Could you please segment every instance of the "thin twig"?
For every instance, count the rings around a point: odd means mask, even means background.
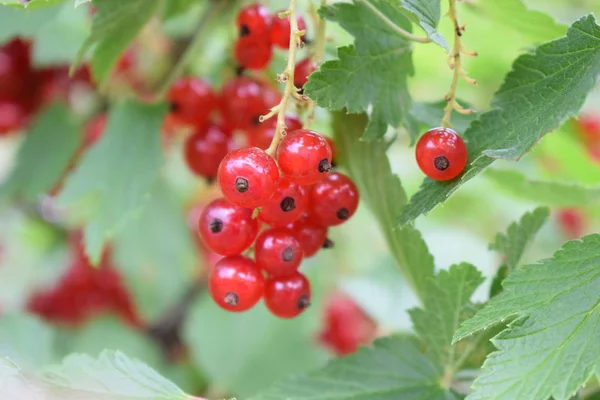
[[[313,5],[312,15],[315,21],[315,25],[317,26],[317,32],[314,44],[314,49],[311,57],[311,61],[319,65],[323,62],[325,52],[326,36],[326,22],[324,19],[320,18]],[[304,127],[308,129],[314,121],[315,117],[316,102],[312,100],[308,103],[307,118]],[[321,0],[321,7],[326,6],[326,0]]]
[[[375,14],[387,25],[397,33],[409,40],[421,43],[428,43],[432,42],[431,38],[418,36],[411,33],[405,30],[396,24],[372,4],[371,4],[369,0],[361,0],[361,2]]]

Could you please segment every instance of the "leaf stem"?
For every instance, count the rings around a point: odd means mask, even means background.
[[[326,21],[319,16],[313,4],[312,13],[317,28],[317,33],[315,38],[313,54],[311,58],[313,62],[319,65],[323,62],[325,52],[326,36]],[[315,117],[316,102],[314,100],[310,99],[307,110],[307,118],[305,124],[305,128],[309,129],[314,121]],[[326,0],[321,0],[321,7],[326,6]]]
[[[396,24],[378,9],[368,0],[359,0],[375,14],[387,25],[397,33],[409,40],[421,43],[428,43],[432,42],[431,38],[418,36],[411,33],[405,30]]]

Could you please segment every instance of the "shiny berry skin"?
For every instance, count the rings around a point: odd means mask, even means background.
[[[183,77],[176,81],[170,89],[167,95],[167,99],[172,107],[168,117],[175,123],[179,125],[192,125],[201,126],[205,125],[208,121],[212,112],[218,104],[216,96],[206,81],[196,77]]]
[[[359,200],[359,192],[353,181],[348,177],[340,173],[333,172],[328,174],[319,182],[311,187],[310,196],[310,212],[316,221],[325,226],[335,226],[343,223],[351,217],[355,212],[358,206]]]
[[[233,146],[231,138],[225,130],[215,125],[211,125],[207,128],[203,129],[197,129],[187,137],[184,146],[184,155],[186,163],[189,168],[195,175],[207,178],[215,178],[221,161],[228,153]]]
[[[237,77],[227,82],[222,89],[220,105],[222,114],[225,122],[231,130],[236,129],[247,130],[256,127],[260,124],[259,117],[264,114],[268,113],[269,109],[278,104],[281,99],[281,94],[274,88],[258,82],[247,77]]]
[[[254,241],[258,232],[258,224],[257,220],[252,218],[252,210],[234,205],[222,198],[213,201],[204,208],[198,222],[198,229],[203,240],[207,247],[212,251],[219,254],[228,256],[240,254],[249,247]]]
[[[305,259],[306,258],[314,256],[323,246],[327,239],[328,229],[315,223],[304,216],[298,220],[291,224],[287,225],[287,229],[289,229],[299,241],[302,247]]]
[[[308,209],[309,199],[307,189],[292,182],[283,176],[278,179],[276,192],[273,197],[262,206],[258,215],[258,219],[272,226],[283,226],[295,221]]]
[[[289,17],[288,15],[284,18],[279,18],[278,14],[275,14],[272,19],[271,32],[270,38],[273,45],[278,47],[282,49],[288,49],[290,40],[291,28]],[[302,17],[297,17],[298,29],[301,30],[306,30],[306,23]],[[305,39],[303,35],[301,39]]]
[[[267,68],[272,59],[273,51],[270,42],[263,37],[249,36],[244,36],[237,39],[234,46],[234,54],[236,62],[243,68],[253,70],[263,70]]]
[[[283,277],[271,277],[266,280],[264,296],[265,306],[276,316],[282,318],[292,318],[297,316],[303,312],[310,304],[311,296],[311,290],[309,281],[301,272],[295,272],[294,274]]]
[[[275,161],[263,150],[253,147],[249,147],[235,150],[229,153],[222,161],[219,167],[218,174],[218,180],[222,191],[225,197],[232,203],[242,207],[253,208],[261,206],[271,199],[275,193],[279,176],[279,172]]]
[[[331,160],[332,154],[330,146],[324,137],[315,132],[303,129],[299,129],[288,133],[281,142],[277,150],[277,156],[278,164],[283,174],[295,183],[303,185],[309,185],[319,182],[323,177],[324,173],[329,172],[331,168]]]
[[[465,168],[467,161],[467,151],[465,143],[462,139],[454,130],[447,128],[435,128],[426,132],[418,141],[415,151],[417,163],[424,174],[432,179],[441,181],[450,180],[459,175]]]
[[[245,256],[238,256],[223,257],[215,266],[210,275],[208,287],[212,298],[223,309],[234,312],[240,312],[245,311],[253,307],[260,299],[263,295],[265,287],[265,281],[261,272],[253,261]]]
[[[246,135],[248,140],[248,145],[263,149],[267,149],[271,144],[276,128],[276,118],[271,118],[246,131]],[[302,122],[297,118],[293,116],[285,116],[286,130],[289,131],[297,130],[302,128]]]
[[[272,20],[269,10],[266,6],[257,3],[253,3],[241,9],[237,17],[237,26],[239,30],[239,36],[242,37],[249,36],[264,37],[269,38]]]
[[[270,276],[288,276],[294,273],[299,267],[303,258],[302,248],[300,243],[291,231],[281,228],[274,228],[266,231],[259,235],[256,241],[254,249],[257,266],[266,272]]]
[[[308,80],[308,76],[317,69],[318,65],[316,62],[312,61],[310,57],[301,61],[296,65],[294,73],[294,85],[298,88],[302,88]]]

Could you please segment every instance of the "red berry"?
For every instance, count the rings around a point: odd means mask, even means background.
[[[595,142],[600,141],[600,118],[593,114],[589,114],[585,113],[587,114],[582,114],[576,122],[578,130],[582,136],[585,143],[589,144]]]
[[[290,40],[291,28],[289,16],[283,18],[279,18],[278,15],[275,15],[272,21],[270,38],[272,44],[280,48],[284,49],[288,49]],[[298,29],[301,30],[306,30],[306,25],[304,19],[301,17],[297,17]],[[305,39],[303,35],[301,39]]]
[[[281,169],[282,173],[295,183],[303,185],[310,185],[315,183],[322,179],[324,173],[330,171],[331,167],[331,148],[324,137],[315,132],[307,130],[299,129],[288,133],[281,142],[277,150],[277,156],[278,164]]]
[[[240,312],[245,311],[253,307],[260,299],[263,296],[265,283],[264,278],[260,271],[252,260],[246,257],[240,256],[230,256],[222,259],[216,264],[210,275],[209,282],[209,291],[214,301],[221,307],[226,310],[234,312]]]
[[[222,191],[225,197],[234,204],[242,207],[253,208],[258,207],[266,203],[274,195],[279,177],[279,172],[275,161],[264,151],[254,147],[233,150],[223,159],[219,167],[218,174],[218,180]]]
[[[294,85],[298,88],[302,88],[308,80],[308,76],[317,69],[318,65],[316,62],[312,61],[310,57],[301,61],[296,65],[294,73]]]
[[[452,179],[459,175],[465,168],[467,161],[467,150],[464,142],[460,136],[453,130],[448,128],[435,128],[426,132],[419,140],[416,146],[416,160],[421,170],[431,179],[444,181]]]
[[[207,178],[215,178],[217,174],[218,168],[220,163],[233,146],[230,136],[221,128],[215,125],[211,125],[207,128],[196,128],[194,132],[188,136],[184,144],[184,152],[185,160],[190,170],[196,175]]]
[[[306,258],[314,256],[323,246],[327,240],[328,229],[312,222],[309,218],[303,217],[293,223],[288,225],[287,227],[295,236],[299,241],[302,247],[305,259]]]
[[[213,110],[217,105],[217,99],[208,83],[201,79],[196,77],[184,77],[176,81],[170,89],[167,95],[167,99],[170,103],[171,109],[169,116],[177,125],[189,125],[204,126],[208,121]]]
[[[240,37],[248,36],[249,35],[257,37],[264,37],[269,38],[272,18],[267,7],[257,3],[253,3],[241,9],[237,17],[237,25]]]
[[[241,67],[252,70],[263,70],[267,68],[272,58],[273,52],[270,42],[262,36],[244,36],[237,39],[235,43],[234,50],[235,60]]]
[[[260,220],[273,226],[284,226],[298,219],[308,209],[308,195],[307,190],[303,187],[291,182],[290,180],[283,176],[279,178],[276,191],[273,197],[262,206],[258,216]]]
[[[232,130],[237,129],[247,130],[260,125],[259,117],[264,114],[268,113],[269,109],[278,104],[281,98],[281,94],[274,88],[258,82],[246,77],[238,77],[229,81],[222,89],[220,106],[225,122]]]
[[[565,237],[569,239],[576,239],[582,237],[586,230],[586,223],[585,218],[582,213],[578,210],[573,208],[566,208],[558,211],[558,221],[559,227]]]
[[[334,171],[333,173],[327,174],[323,180],[312,186],[310,194],[310,211],[315,220],[324,226],[333,226],[341,224],[350,218],[355,212],[358,206],[359,198],[359,193],[357,188],[350,178]]]
[[[18,98],[22,96],[27,89],[27,84],[32,72],[31,67],[31,57],[30,44],[18,38],[10,41],[0,47],[0,97],[7,96],[13,98]]]
[[[260,124],[259,125],[247,130],[248,145],[263,149],[267,149],[271,144],[276,128],[276,118],[272,118]],[[289,131],[297,130],[302,128],[302,123],[298,118],[291,116],[285,116],[286,130]]]
[[[107,122],[107,114],[99,114],[88,121],[86,125],[85,131],[85,135],[83,141],[83,147],[86,148],[91,146],[99,140],[103,133],[105,129]]]
[[[0,99],[0,136],[19,130],[24,127],[29,117],[29,113],[25,106],[19,102]]]
[[[337,164],[337,148],[335,144],[334,140],[329,137],[326,137],[326,139],[330,147],[332,152],[332,156],[331,163],[332,167],[335,167]]]
[[[264,296],[265,303],[268,309],[276,316],[282,318],[292,318],[297,316],[303,312],[310,304],[311,294],[310,284],[307,278],[299,272],[295,272],[294,274],[282,277],[270,277],[266,282]]]
[[[301,263],[303,258],[303,254],[300,242],[296,238],[291,231],[279,228],[264,231],[257,239],[255,245],[255,256],[258,267],[267,272],[269,276],[287,276],[291,275],[297,270]]]
[[[213,201],[204,208],[198,222],[198,228],[201,236],[208,248],[216,253],[229,256],[234,255],[238,255],[248,248],[254,241],[258,232],[258,224],[257,220],[252,218],[252,210],[236,206],[221,198]]]

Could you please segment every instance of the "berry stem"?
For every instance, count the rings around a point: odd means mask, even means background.
[[[317,27],[317,31],[315,39],[314,48],[312,55],[312,61],[319,65],[321,64],[324,58],[326,39],[326,21],[319,16],[315,7],[312,4],[312,15],[315,22],[315,26]],[[307,118],[304,127],[309,130],[314,121],[316,104],[314,100],[310,100],[307,111]],[[325,6],[327,1],[325,0],[321,0],[321,7]]]
[[[431,38],[418,36],[411,33],[405,30],[397,25],[378,9],[368,0],[359,0],[368,8],[387,25],[397,33],[409,40],[421,43],[428,43],[432,42]]]
[[[462,42],[462,35],[465,28],[459,24],[457,9],[456,5],[459,0],[449,0],[449,7],[448,16],[454,25],[454,42],[452,50],[448,58],[449,67],[453,70],[453,77],[449,92],[445,96],[447,104],[444,110],[444,115],[440,125],[443,127],[452,127],[450,122],[452,111],[454,110],[462,114],[472,114],[474,110],[463,108],[456,99],[456,93],[459,80],[461,77],[471,84],[475,85],[478,83],[473,79],[469,78],[462,67],[462,55],[477,56],[476,52],[467,52],[464,48]]]

